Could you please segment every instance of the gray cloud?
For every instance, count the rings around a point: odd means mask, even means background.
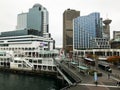
[[[56,45],[58,46],[62,46],[62,33],[63,27],[62,22],[63,18],[62,18],[64,10],[65,10],[69,8],[79,10],[82,16],[85,15],[87,15],[92,12],[100,12],[102,17],[105,19],[108,13],[108,18],[112,19],[111,28],[111,36],[112,38],[112,34],[113,30],[117,30],[117,32],[120,28],[120,24],[119,26],[120,20],[119,18],[120,14],[119,10],[120,6],[120,0],[86,0],[1,0],[0,3],[0,12],[1,10],[0,19],[0,31],[7,31],[15,29],[16,24],[17,20],[17,14],[21,13],[22,12],[27,12],[29,8],[31,8],[35,3],[39,3],[41,4],[48,9],[49,13],[49,21],[50,27],[49,31],[54,39],[56,40]]]

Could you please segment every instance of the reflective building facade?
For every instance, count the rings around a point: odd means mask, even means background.
[[[74,23],[73,26],[74,24],[73,30],[74,28],[73,32],[74,30],[73,35],[73,45],[74,49],[86,49],[91,48],[91,46],[90,41],[95,38],[102,38],[102,31],[101,26],[102,28],[101,24],[100,13],[96,12],[94,13],[92,13],[86,16],[81,16],[74,19]]]
[[[48,12],[46,8],[39,4],[35,4],[32,8],[30,8],[28,13],[24,13],[18,14],[17,20],[17,24],[16,28],[17,30],[26,29],[30,29],[37,30],[42,33],[48,33],[49,32],[48,25],[49,27],[49,23]]]
[[[32,7],[34,8],[29,9],[28,16],[27,17],[27,21],[28,23],[27,28],[37,30],[41,32],[46,32],[44,33],[48,32],[48,12],[46,8],[39,4],[36,4]]]
[[[49,20],[48,16],[49,16],[48,12],[46,8],[39,4],[34,4],[36,5],[32,5],[34,6],[28,10],[30,11],[26,13],[22,13],[18,14],[17,19],[17,24],[16,29],[15,31],[11,31],[1,32],[1,33],[0,37],[15,36],[31,35],[35,35],[44,37],[48,38],[52,36],[51,35],[49,32],[49,26],[48,28],[49,24],[49,22],[48,18]]]
[[[38,30],[26,29],[28,30],[21,30],[11,31],[1,32],[0,38],[1,37],[5,37],[14,36],[18,36],[31,35],[40,36],[40,34]]]

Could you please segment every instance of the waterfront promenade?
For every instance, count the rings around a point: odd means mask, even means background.
[[[94,83],[94,80],[89,80],[91,79],[87,80],[87,81],[89,82],[85,82],[86,81],[85,79],[84,82],[81,83],[78,84],[67,89],[65,90],[84,90],[82,89],[87,90],[120,90],[120,86],[117,86],[116,83],[117,81],[115,80],[120,80],[111,76],[111,77],[109,80],[106,74],[102,74],[104,75],[101,77],[99,77],[98,83],[97,87]]]
[[[98,77],[98,85],[96,86],[95,82],[94,84],[95,80],[94,82],[94,76],[92,76],[87,73],[86,74],[80,73],[78,69],[76,68],[78,67],[73,67],[71,64],[67,63],[66,62],[67,61],[62,62],[66,68],[67,68],[72,72],[76,74],[80,77],[82,81],[79,83],[74,83],[73,85],[66,87],[60,90],[120,90],[120,86],[118,86],[116,85],[117,81],[120,81],[120,79],[115,77],[111,75],[112,76],[108,77],[108,73],[102,70],[98,69],[98,71],[102,73],[102,76],[100,77]],[[114,73],[115,74],[119,74],[120,72],[120,70],[116,70],[112,69]]]

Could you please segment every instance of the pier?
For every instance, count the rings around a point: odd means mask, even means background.
[[[13,69],[2,67],[0,67],[0,72],[8,72],[16,74],[30,75],[34,75],[45,76],[56,77],[57,72],[55,71],[45,71],[35,70],[31,70],[17,69]]]
[[[115,77],[111,75],[109,79],[108,77],[108,73],[98,68],[98,72],[102,73],[102,76],[98,76],[98,81],[97,79],[98,84],[96,86],[95,82],[94,75],[92,75],[86,72],[87,73],[82,73],[77,69],[80,68],[76,65],[77,66],[72,66],[73,63],[69,62],[71,61],[67,62],[64,58],[64,60],[58,60],[54,58],[54,61],[57,67],[57,69],[60,74],[68,84],[69,85],[65,87],[60,90],[98,90],[96,89],[101,90],[119,90],[120,88],[120,87],[116,86],[116,82],[119,81],[120,81],[120,79],[119,78],[115,78]],[[66,74],[63,73],[66,72],[73,80],[74,78],[74,82],[71,81]],[[117,73],[116,71],[115,73]]]
[[[82,81],[80,76],[74,72],[74,71],[69,68],[69,66],[68,66],[63,62],[60,60],[56,60],[54,57],[54,61],[57,67],[57,70],[66,81],[67,81],[69,85],[73,85],[74,83],[78,83]],[[69,80],[67,77],[62,71],[66,72],[74,81],[74,82]]]

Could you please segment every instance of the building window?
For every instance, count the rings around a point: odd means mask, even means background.
[[[18,61],[18,63],[23,63],[20,61]]]
[[[17,63],[16,59],[14,62]]]
[[[22,67],[22,65],[20,64],[18,64],[18,67]]]
[[[42,64],[42,60],[38,60],[38,63]]]
[[[32,62],[37,63],[37,61],[35,60]]]
[[[28,61],[32,63],[32,59],[31,59]]]

